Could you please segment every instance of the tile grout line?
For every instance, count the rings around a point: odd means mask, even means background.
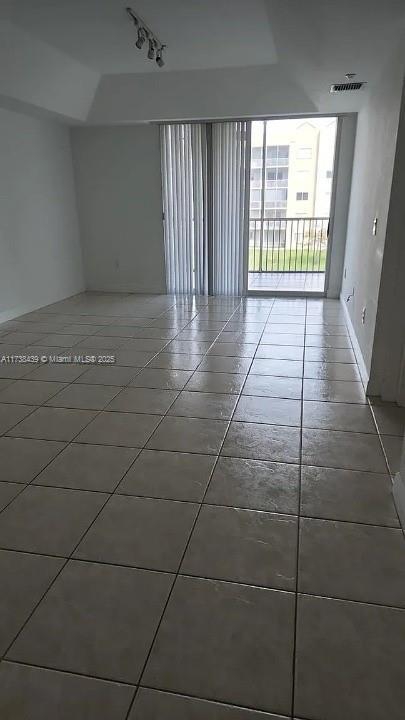
[[[41,469],[30,481],[29,483],[22,484],[21,490],[0,510],[0,515],[21,495],[28,486],[33,484],[35,486],[34,480],[62,453],[72,444],[74,444],[74,442],[84,429],[86,429],[90,423],[98,417],[101,413],[105,411],[105,407],[98,411],[92,410],[87,411],[96,412],[96,414],[70,441],[66,440],[53,440],[47,439],[49,442],[62,442],[66,445],[43,467]],[[22,420],[21,420],[7,430],[6,433],[1,434],[0,437],[9,437],[13,438],[20,439],[36,440],[45,441],[46,439],[34,438],[29,438],[22,436],[12,436],[8,435],[9,432],[17,427]],[[54,406],[47,406],[45,403],[51,398],[47,398],[41,405],[35,405],[32,410],[23,420],[29,417],[37,410],[42,407],[56,407]],[[122,390],[128,387],[130,382],[140,373],[138,373],[126,384],[128,385],[120,386],[118,387],[120,388],[114,397],[120,394]],[[65,384],[64,388],[56,393],[52,397],[56,397],[57,393],[63,391],[67,388],[75,384],[75,379],[70,382]],[[132,448],[132,447],[128,449],[140,450],[137,455],[130,467],[131,467],[137,458],[143,448]],[[78,410],[82,410],[86,411],[86,409],[80,408],[64,408],[67,409]],[[124,475],[117,484],[113,491],[114,493],[121,481],[122,482]],[[61,487],[59,486],[46,486],[49,487]],[[151,436],[146,441],[144,447],[146,444]],[[97,367],[96,363],[93,367]],[[155,429],[161,424],[159,423]],[[15,403],[10,403],[11,406]],[[29,372],[34,372],[36,368],[34,370]],[[83,491],[83,487],[82,489],[77,489]],[[68,489],[74,489],[72,488],[65,488]],[[1,395],[0,397],[0,403],[1,401]],[[160,422],[163,420],[163,416]],[[105,446],[102,443],[101,446]],[[14,383],[12,381],[11,385]],[[126,471],[128,472],[130,468]],[[160,350],[157,354],[159,354]],[[0,349],[1,351],[1,344]]]
[[[378,437],[380,445],[384,458],[387,469],[387,472],[391,480],[392,485],[393,483],[394,475],[391,471],[391,468],[389,462],[387,453],[382,439],[383,433],[381,433],[377,422],[374,410],[374,406],[370,402],[369,398],[367,398],[369,410],[370,410],[376,430],[376,433]],[[399,517],[396,505],[394,502],[394,505],[397,515],[399,521]]]
[[[379,429],[375,414],[374,409],[369,399],[368,400],[368,405],[373,418],[380,445],[384,458],[387,469],[391,481],[391,485],[393,488],[394,477],[389,462],[387,452],[386,452],[382,438],[382,434]],[[396,515],[398,521],[399,529],[402,533],[405,538],[405,530],[402,526],[398,511],[397,505],[393,498],[393,504]],[[391,496],[393,491],[391,490]]]
[[[80,343],[87,337],[91,338],[94,335],[84,335],[82,340],[77,341],[77,343],[72,346],[65,348],[62,346],[48,346],[50,347],[54,347],[55,349],[55,355],[58,354],[63,354],[63,350],[65,349],[67,353],[67,351],[71,351]],[[167,341],[160,350],[156,351],[156,352],[151,359],[140,368],[135,368],[134,366],[134,370],[140,370],[134,376],[134,377],[130,380],[135,379],[141,370],[142,370],[150,363],[148,362],[152,362],[154,358],[162,352],[165,350],[163,349],[173,341],[171,340],[167,340]],[[14,378],[13,377],[11,385],[12,384],[18,380],[23,379],[28,379],[33,380],[28,376],[30,375],[42,366],[42,364],[39,364],[39,367],[35,367],[33,370],[29,370],[26,375],[25,375],[20,378]],[[133,367],[131,366],[120,366],[115,363],[113,364],[102,364],[101,367],[109,367],[113,366],[120,367]],[[22,346],[21,344],[21,352],[31,347],[36,347],[31,344],[26,344],[28,345],[23,344]],[[89,347],[88,349],[92,350],[97,350],[99,355],[100,353],[101,355],[101,351],[106,350],[106,348],[93,348]],[[96,363],[89,363],[90,367],[88,369],[90,369],[94,367],[100,366],[100,364]],[[165,311],[159,315],[158,314],[157,318],[150,318],[151,322],[157,319],[167,312]],[[176,303],[174,302],[167,311],[171,310],[176,308]],[[185,328],[181,328],[176,334],[174,338],[172,339],[176,339],[178,335]],[[104,327],[108,327],[114,324],[114,318],[112,318],[112,321],[107,325]],[[69,385],[74,384],[77,379],[76,377],[73,381],[67,383],[67,385]],[[119,346],[118,348],[112,349],[111,350],[116,354],[118,350],[120,350]],[[198,315],[198,311],[197,314],[188,322],[185,327],[193,320],[196,315]],[[44,338],[51,333],[45,333]],[[85,371],[84,369],[82,374],[86,373],[87,372],[87,368]],[[63,334],[64,333],[60,333],[54,332],[54,334]],[[1,349],[1,345],[4,343],[0,342],[0,351]],[[131,316],[128,316],[128,320],[131,319]],[[140,330],[141,328],[146,326],[139,326]],[[67,323],[66,327],[70,324],[72,323]],[[48,382],[46,381],[37,381],[40,382]],[[128,338],[123,338],[126,339],[131,339],[130,337]],[[38,348],[42,346],[38,345]],[[126,387],[124,386],[118,386],[121,387]],[[56,315],[59,313],[55,313]],[[64,325],[61,329],[63,329]],[[25,331],[21,331],[19,332],[23,332]],[[37,365],[37,363],[34,364]],[[57,365],[57,363],[54,364]],[[142,318],[137,318],[140,319]],[[138,326],[133,326],[136,327]],[[138,338],[141,339],[143,338]],[[86,349],[85,347],[84,350]],[[97,353],[92,353],[95,354]],[[72,364],[75,365],[77,364]],[[82,376],[77,376],[80,377]],[[50,382],[52,381],[47,381]],[[0,401],[1,403],[1,398]]]
[[[376,602],[345,597],[341,597],[337,595],[325,595],[318,593],[313,593],[306,591],[297,591],[283,588],[238,581],[226,578],[216,578],[206,575],[196,575],[189,572],[177,572],[153,568],[137,565],[130,565],[117,562],[107,562],[100,560],[93,560],[78,557],[73,559],[76,563],[107,566],[125,569],[134,569],[141,572],[158,574],[188,578],[206,580],[231,585],[255,588],[261,590],[269,590],[276,593],[281,593],[285,595],[294,595],[312,597],[357,605],[364,605],[372,607],[391,609],[405,612],[405,605],[388,604],[381,602]],[[16,551],[5,548],[0,549],[22,555],[31,555],[64,560],[68,560],[67,556],[51,555],[48,553],[40,553],[29,551]],[[102,679],[101,676],[92,675],[91,677]],[[52,668],[61,672],[66,672],[57,668]],[[23,661],[13,660],[13,662],[27,662]],[[116,679],[115,682],[123,682]]]
[[[178,564],[177,571],[174,575],[172,584],[165,603],[154,633],[144,662],[140,672],[137,684],[137,688],[139,688],[158,633],[175,586],[176,581],[179,575],[180,569],[196,524],[201,510],[202,504],[209,486],[214,471],[218,461],[220,449],[219,450],[210,473],[207,485],[205,491],[189,533],[188,539],[186,543]],[[137,690],[128,709],[125,720],[128,720],[130,714],[134,705],[137,694]],[[190,381],[199,366],[199,365],[198,365],[191,376]],[[208,347],[206,352],[203,356],[203,360],[205,358],[209,349]],[[231,317],[235,314],[232,312]]]
[[[305,357],[306,346],[305,346],[308,303],[306,299],[305,304],[304,346],[302,365],[303,374],[301,384],[300,444],[299,453],[299,472],[297,522],[296,568],[295,591],[294,620],[294,630],[293,639],[291,692],[291,716],[294,716],[296,685],[296,664],[297,642],[298,608],[299,569],[300,553],[300,529],[301,507],[302,462],[303,450],[303,421],[304,399],[304,379]]]
[[[1,662],[21,666],[25,666],[36,669],[49,671],[53,673],[58,673],[70,676],[76,676],[81,678],[94,680],[102,682],[125,686],[135,691],[137,690],[138,686],[134,683],[114,679],[109,677],[89,674],[75,670],[76,671],[65,669],[62,670],[48,665],[37,665],[26,660],[22,661],[15,659],[4,657]],[[54,718],[53,720],[58,720],[58,718]],[[120,719],[124,720],[124,718]]]
[[[146,446],[161,424],[166,417],[173,417],[168,415],[169,412],[174,403],[176,402],[179,396],[182,391],[176,391],[177,395],[166,411],[162,416],[160,421],[154,429],[151,434],[145,442],[142,448],[139,449],[139,452],[134,460],[124,474],[117,485],[114,490],[114,495],[118,487],[123,482],[125,478],[132,468],[137,460],[139,456],[143,451],[143,450],[147,449]],[[191,319],[190,323],[197,317],[198,317],[198,313]],[[193,373],[189,379],[190,381],[197,369],[191,372]],[[127,388],[132,386],[126,385]],[[206,353],[203,357],[204,358],[206,357]],[[148,366],[146,365],[142,370]],[[155,452],[159,452],[157,449]],[[198,453],[192,453],[195,454],[200,454]],[[185,326],[187,327],[189,323]],[[171,452],[176,452],[175,450]],[[132,382],[133,378],[130,382]],[[211,456],[215,456],[215,454]],[[128,413],[131,414],[133,413]],[[143,496],[138,496],[141,497]]]
[[[186,543],[178,565],[178,567],[168,596],[151,642],[146,658],[139,676],[138,687],[141,686],[143,677],[156,641],[157,637],[178,578],[181,574],[180,571],[192,537],[194,530],[196,526],[214,473],[221,455],[221,451],[223,447],[235,412],[237,407],[238,400],[234,407],[221,443],[213,466],[211,470],[208,482],[193,523]],[[128,720],[130,714],[135,701],[136,694],[128,710],[125,720]],[[240,309],[244,302],[242,298],[241,300],[231,317]],[[247,378],[248,373],[238,395],[239,399],[242,394],[243,388]],[[252,357],[249,369],[253,361],[254,357]],[[275,304],[273,300],[271,307]]]
[[[216,456],[216,460],[213,468],[211,472],[203,499],[200,505],[200,509],[197,515],[192,529],[190,533],[186,548],[181,559],[179,568],[173,581],[171,590],[169,594],[169,599],[178,576],[181,576],[180,569],[185,553],[190,542],[193,531],[198,518],[199,513],[201,510],[204,500],[212,479],[213,473],[218,462],[220,457],[221,450],[223,446],[228,433],[233,416],[236,410],[237,404],[236,402],[230,421],[229,420],[227,429],[224,436],[223,440],[221,444],[221,447]],[[300,470],[299,491],[299,501],[300,497],[301,491],[301,473],[303,465],[302,460],[302,438],[303,422],[302,424],[303,392],[304,379],[302,376],[301,381],[302,386],[301,395],[301,416],[300,431],[301,429],[300,436],[300,460],[299,464]],[[297,565],[296,588],[295,593],[296,601],[295,608],[296,612],[295,623],[295,637],[296,635],[296,628],[297,606],[297,599],[299,594],[313,596],[308,593],[298,593],[298,556],[299,552],[297,546]],[[100,512],[104,509],[105,505],[111,498],[116,492],[125,475],[120,479],[112,492],[106,502],[101,509]],[[242,392],[244,386],[249,375],[249,373],[245,374],[245,379],[242,385],[240,392],[237,396],[238,400],[240,399]],[[260,340],[257,344],[255,354],[251,360],[249,368],[250,368],[256,354],[260,343]],[[298,525],[299,525],[301,514],[300,500],[298,510]],[[167,602],[164,609],[159,623],[159,628],[163,619],[167,605],[168,601]],[[352,601],[341,598],[330,598],[332,599],[341,600],[347,602],[363,602],[361,601]],[[157,634],[158,630],[157,630],[154,637],[148,656],[149,657],[151,651]],[[129,710],[128,708],[128,713],[129,713],[133,704],[136,694],[137,690],[136,688],[135,693],[133,698]],[[85,531],[84,535],[87,533],[91,526],[97,519],[100,513],[98,514],[91,524],[89,528]],[[49,588],[45,592],[43,597],[44,597],[49,590],[56,578],[55,577]],[[77,434],[66,446],[75,441]],[[66,561],[66,562],[61,569],[60,573],[61,572],[70,558],[70,556]],[[192,373],[192,377],[198,370],[198,366]],[[142,673],[144,672],[148,658],[147,657]],[[162,419],[168,415],[169,410],[167,410]],[[131,465],[132,466],[139,456],[139,452],[137,456]],[[146,440],[146,443],[144,444],[142,449],[144,449],[149,440]],[[307,315],[306,313],[305,333],[306,333]],[[294,691],[294,671],[293,673],[293,693]],[[232,317],[237,312],[236,308],[231,316]],[[305,343],[304,346],[304,350],[303,363],[305,356]],[[129,385],[125,386],[120,386],[121,390]],[[158,425],[152,433],[151,437],[157,429]],[[33,482],[35,478],[33,478],[27,485]],[[184,575],[190,577],[201,577],[199,576],[194,576]],[[207,355],[208,350],[203,356],[205,358]],[[279,592],[287,592],[289,591],[284,591],[280,589]],[[100,412],[101,414],[105,409],[104,407]],[[50,461],[51,464],[57,456]],[[78,544],[81,542],[84,536],[83,535]],[[57,668],[49,668],[52,670],[57,670]],[[85,675],[85,677],[94,677],[89,675]],[[295,647],[294,649],[294,661],[295,659]],[[224,580],[223,582],[232,582],[230,581]],[[19,662],[15,661],[11,660],[8,662]],[[271,312],[270,310],[268,318],[270,317]],[[299,542],[299,532],[298,534],[298,544]],[[77,545],[73,551],[74,553],[77,547]],[[32,665],[35,667],[42,667],[40,666]],[[272,309],[274,305],[274,301],[273,300]],[[163,351],[158,351],[157,355],[158,354]],[[162,572],[156,570],[153,572]],[[83,561],[84,562],[93,562],[91,561]],[[216,339],[213,344],[218,341]],[[63,452],[64,448],[59,452]],[[44,468],[42,468],[40,472],[42,472]],[[67,672],[63,670],[59,672]],[[279,514],[286,514],[284,513],[276,513]],[[371,604],[369,603],[361,603],[364,604]],[[392,607],[390,606],[382,606],[385,607]],[[119,681],[111,681],[114,682],[121,682]],[[71,383],[69,384],[74,384],[74,381]],[[273,589],[277,591],[276,587]],[[374,422],[376,425],[375,417]],[[33,609],[35,610],[38,605]],[[306,302],[306,308],[307,306],[307,300]],[[230,318],[229,320],[226,322],[230,322]],[[82,561],[79,558],[78,561]],[[324,597],[323,595],[318,597]],[[27,664],[26,662],[21,664]],[[77,674],[76,672],[71,674]],[[163,691],[166,692],[171,692],[169,691]],[[177,694],[182,694],[180,693],[174,693]],[[144,369],[142,367],[141,371]],[[265,399],[270,399],[269,397]],[[104,562],[100,564],[105,564]],[[123,567],[128,567],[127,565]],[[236,584],[241,584],[240,582]],[[40,603],[43,598],[41,598]],[[197,314],[196,318],[199,315]],[[95,417],[97,417],[98,413]],[[129,467],[127,471],[129,471]],[[142,568],[146,570],[148,569]],[[378,433],[378,427],[377,430]],[[381,437],[380,440],[381,443]],[[373,416],[374,418],[374,413]],[[364,523],[367,524],[369,523]],[[260,587],[262,586],[257,586]],[[126,683],[121,683],[124,684]]]
[[[0,516],[23,492],[33,481],[40,473],[46,467],[68,446],[64,446],[54,457],[52,457],[49,461],[30,481],[29,483],[22,483],[20,491],[8,502],[7,502],[5,506],[0,509]],[[6,434],[11,430],[15,428],[23,420],[21,420],[6,431],[6,433],[0,434],[0,438],[13,437]],[[34,406],[32,411],[24,419],[24,420],[32,415],[39,406]],[[8,481],[0,481],[4,482],[8,483]],[[50,442],[56,442],[55,440]]]
[[[1,657],[2,659],[6,659],[9,652],[12,647],[38,607],[47,594],[51,589],[62,572],[70,560],[87,533],[96,521],[113,495],[114,495],[115,491],[118,486],[122,481],[126,474],[122,477],[119,481],[114,489],[112,493],[105,493],[109,495],[101,507],[96,515],[93,520],[83,533],[78,541],[67,558],[66,558],[59,571],[48,586],[32,610],[19,630],[5,650]],[[80,430],[67,444],[52,460],[54,459],[73,442],[84,429],[104,411],[100,409],[96,414],[84,427],[80,429]],[[152,436],[158,428],[165,416],[166,417],[167,413],[162,416],[160,421],[148,437],[140,450],[144,449]],[[18,495],[14,498],[12,500],[10,504],[25,490],[32,481],[32,479],[29,484],[26,484]],[[231,314],[231,318],[232,317],[240,305],[240,302]],[[33,411],[29,414],[31,415],[39,407],[34,407]],[[128,715],[132,706],[132,702],[129,708]],[[75,383],[73,381],[67,385],[71,385]],[[171,589],[172,591],[174,584],[174,580]],[[162,620],[164,609],[161,618]],[[171,594],[171,590],[169,596],[169,598]],[[11,429],[10,427],[7,432]],[[135,462],[137,458],[133,461]],[[126,471],[128,472],[130,468]],[[209,482],[207,486],[208,489]],[[16,423],[17,426],[19,423]],[[139,452],[137,456],[138,458]],[[216,462],[214,466],[215,468]],[[190,535],[191,538],[191,532]]]
[[[87,533],[96,521],[114,493],[115,489],[122,480],[122,478],[117,484],[112,493],[106,493],[108,496],[106,500],[97,513],[90,524],[82,534],[63,564],[58,572],[39,599],[20,628],[1,656],[2,659],[6,658],[10,650],[40,604],[47,594],[51,589],[62,572],[72,558],[73,555]],[[66,449],[83,430],[103,411],[101,409],[74,437],[60,452]],[[154,431],[153,431],[145,443],[146,444]],[[18,498],[21,494],[20,492],[17,496]],[[24,488],[28,487],[28,483]]]
[[[393,477],[385,448],[382,439],[382,434],[380,431],[376,418],[373,405],[370,400],[370,397],[366,395],[366,389],[363,378],[360,372],[360,379],[366,398],[366,403],[372,416],[377,435],[379,440],[380,446],[384,459],[388,475],[391,479],[391,483],[393,483]],[[349,332],[348,338],[350,342],[352,351],[356,359],[356,367],[358,368],[357,356],[354,350],[352,339]],[[395,509],[399,521],[399,518],[397,508],[395,502],[394,504]]]
[[[82,534],[69,555],[62,564],[60,569],[32,609],[19,629],[16,635],[15,635],[2,654],[1,659],[7,659],[7,655],[23,630],[26,626],[40,604],[47,594],[51,589],[62,572],[72,558],[73,555],[87,533],[96,521],[114,493],[116,487],[112,493],[107,493],[108,497],[99,510],[90,524]],[[64,451],[68,447],[84,428],[82,428],[63,449]],[[101,410],[85,426],[86,427],[103,411]],[[27,483],[21,492],[28,487]],[[146,446],[149,438],[148,438],[145,443]],[[122,478],[121,479],[116,486],[121,482]],[[17,497],[22,494],[20,492]]]
[[[131,703],[130,711],[137,694],[142,689],[150,690],[157,693],[165,694],[198,700],[209,703],[213,703],[223,707],[240,710],[246,710],[250,712],[269,714],[269,713],[258,708],[245,705],[236,704],[232,702],[225,701],[214,698],[201,697],[197,695],[188,694],[180,691],[164,690],[148,685],[133,685],[127,682],[117,681],[113,679],[97,676],[88,675],[75,671],[66,670],[60,671],[48,666],[38,666],[25,661],[11,660],[5,660],[4,662],[15,665],[65,674],[69,676],[84,678],[127,687],[133,690],[134,694]],[[282,720],[292,720],[292,715],[276,715]],[[310,720],[301,715],[300,720]],[[129,716],[127,715],[121,719],[124,720]],[[273,717],[273,713],[270,713],[269,717]]]
[[[156,452],[185,452],[174,450],[165,450],[128,445],[107,444],[94,441],[90,442],[82,440],[76,443],[76,436],[71,442],[63,441],[55,441],[48,438],[29,438],[17,436],[4,436],[14,439],[19,439],[38,440],[42,442],[66,442],[67,445],[71,444],[103,446],[135,450],[152,449]],[[315,465],[311,463],[302,462],[305,467],[315,467],[336,470],[344,470],[375,475],[387,475],[389,478],[389,473],[384,473],[381,471],[358,469],[359,468],[341,468],[340,466],[322,465]],[[261,462],[273,462],[286,465],[297,465],[298,463],[285,460],[281,461],[261,457],[259,458],[254,458],[242,456],[232,456],[222,453],[223,457],[227,457],[242,460],[248,460],[255,459]],[[187,450],[185,454],[200,455],[201,453],[195,451]],[[217,452],[202,453],[209,457],[216,457]],[[364,434],[368,437],[374,437],[375,433],[356,433],[359,434]],[[324,430],[329,433],[337,432],[346,432],[346,431]],[[187,418],[190,419],[208,419],[206,418]],[[20,483],[28,486],[31,482],[27,483]],[[87,490],[87,492],[97,492],[93,490]],[[221,422],[228,423],[227,419]],[[279,426],[282,427],[294,427],[292,426]],[[296,425],[293,429],[299,429]],[[0,481],[6,483],[11,481]],[[134,414],[127,412],[128,415]],[[173,418],[178,416],[169,416]],[[233,421],[237,423],[242,421]],[[303,428],[307,430],[312,428]]]

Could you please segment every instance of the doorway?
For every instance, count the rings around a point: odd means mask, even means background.
[[[253,294],[292,294],[317,295],[324,294],[327,288],[327,272],[331,239],[330,235],[337,122],[337,117],[311,117],[251,121],[251,134],[248,257],[248,293]]]
[[[161,132],[163,208],[167,288],[169,293],[230,295],[255,294],[275,294],[324,295],[327,289],[333,222],[334,173],[338,122],[338,117],[297,118],[207,123],[179,123],[162,125]]]

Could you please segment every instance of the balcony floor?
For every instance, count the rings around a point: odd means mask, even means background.
[[[249,281],[248,285],[249,289],[254,291],[301,292],[309,293],[310,292],[323,292],[324,288],[325,276],[325,272],[249,272]]]

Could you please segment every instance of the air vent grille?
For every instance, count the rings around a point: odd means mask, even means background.
[[[330,92],[332,93],[347,92],[360,90],[365,84],[365,82],[348,82],[346,83],[339,83],[331,85]]]

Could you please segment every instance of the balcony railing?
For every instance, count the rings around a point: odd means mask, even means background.
[[[329,217],[306,217],[304,218],[249,218],[249,272],[325,272],[329,229]]]

